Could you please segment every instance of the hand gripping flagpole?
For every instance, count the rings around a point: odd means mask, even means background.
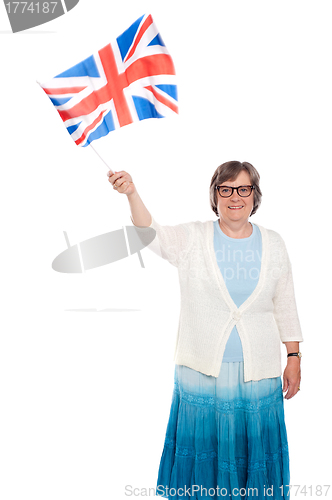
[[[96,150],[92,145],[92,143],[89,144],[92,149],[102,161],[106,166],[108,169],[109,170],[114,174],[114,172],[105,161],[99,154]]]

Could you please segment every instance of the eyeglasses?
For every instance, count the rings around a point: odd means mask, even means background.
[[[235,189],[240,197],[249,197],[254,189],[255,189],[255,186],[251,185],[246,185],[242,186],[235,187],[225,186],[215,186],[218,191],[218,192],[221,197],[230,197],[234,194],[233,193]]]

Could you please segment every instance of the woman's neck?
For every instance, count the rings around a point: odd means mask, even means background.
[[[253,229],[252,225],[248,220],[244,221],[225,222],[225,221],[219,218],[219,226],[223,233],[232,238],[244,238],[249,237],[252,233]]]

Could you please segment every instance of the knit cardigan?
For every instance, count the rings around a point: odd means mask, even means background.
[[[281,342],[303,341],[294,294],[294,290],[291,266],[284,241],[278,233],[258,225],[262,236],[262,255],[260,276],[255,290],[238,309],[230,295],[218,266],[213,245],[214,232],[213,221],[184,223],[174,226],[162,226],[153,219],[149,227],[156,231],[156,237],[150,245],[151,249],[178,268],[181,297],[181,306],[174,358],[175,364],[184,365],[209,376],[218,377],[226,344],[232,329],[236,325],[242,343],[244,363],[244,382],[280,376],[282,372],[281,363]]]

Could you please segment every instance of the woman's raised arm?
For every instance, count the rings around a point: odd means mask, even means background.
[[[132,220],[135,225],[141,227],[149,227],[152,221],[152,217],[150,213],[145,206],[139,195],[130,175],[127,172],[123,171],[113,173],[110,170],[107,174],[109,178],[109,182],[113,185],[113,189],[117,190],[119,193],[127,195],[131,211],[132,216]]]

